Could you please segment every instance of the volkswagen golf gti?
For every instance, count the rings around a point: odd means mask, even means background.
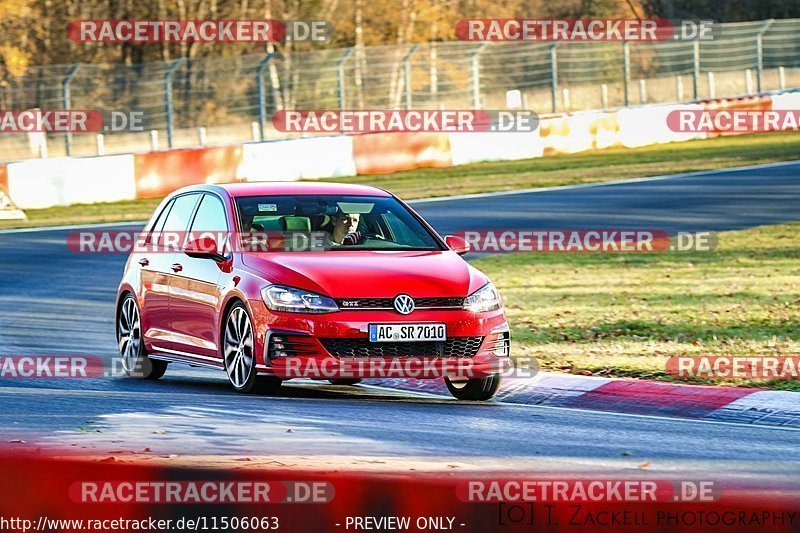
[[[495,395],[509,360],[510,335],[500,294],[487,277],[459,256],[469,251],[468,242],[455,234],[442,238],[404,202],[383,189],[368,186],[326,183],[240,183],[186,187],[166,197],[148,222],[126,264],[118,292],[115,323],[122,364],[128,375],[144,379],[160,379],[171,362],[224,369],[232,386],[239,391],[275,392],[285,380],[302,376],[348,386],[370,377],[430,378],[443,377],[450,392],[460,400],[487,400]]]

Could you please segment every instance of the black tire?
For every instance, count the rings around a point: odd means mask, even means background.
[[[145,348],[141,333],[141,313],[137,301],[131,294],[127,294],[121,302],[117,318],[117,338],[123,368],[128,376],[138,379],[156,380],[163,376],[168,366],[167,362],[150,358]]]
[[[345,385],[349,386],[358,384],[362,382],[362,378],[343,378],[339,379],[332,379],[328,380],[331,384],[336,385]]]
[[[445,382],[448,389],[453,396],[459,400],[480,401],[485,401],[493,398],[499,388],[501,381],[501,377],[498,373],[489,377],[468,379],[466,382],[453,381],[449,378],[445,377]]]
[[[279,391],[283,383],[282,379],[272,376],[256,376],[255,382],[250,392],[265,395],[274,395]]]
[[[282,384],[282,379],[272,376],[258,376],[256,369],[256,355],[254,349],[254,340],[252,321],[246,307],[241,302],[237,302],[229,310],[224,323],[221,342],[222,357],[227,376],[232,387],[238,392],[249,393],[274,394],[279,390]],[[233,345],[241,346],[238,350],[233,350]]]

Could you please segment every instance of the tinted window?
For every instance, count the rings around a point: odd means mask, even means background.
[[[191,194],[178,197],[174,202],[173,208],[171,210],[163,227],[163,231],[186,231],[199,195],[195,194]]]
[[[402,220],[393,212],[387,212],[384,216],[384,220],[391,236],[395,241],[408,243],[413,246],[418,247],[424,247],[427,245],[426,241],[417,234],[409,227],[407,223]]]
[[[328,195],[297,195],[293,196],[272,196],[244,197],[235,199],[240,221],[244,231],[321,232],[328,237],[332,251],[359,250],[439,250],[443,249],[437,240],[401,202],[391,197]]]
[[[172,200],[164,207],[160,213],[156,221],[153,225],[150,233],[147,238],[146,242],[155,241],[158,233],[161,232],[166,221],[168,213],[169,213],[174,203],[174,200]]]
[[[227,221],[224,207],[220,199],[214,195],[206,194],[202,199],[190,231],[195,232],[227,232]]]
[[[176,198],[164,224],[162,231],[171,235],[167,236],[160,236],[159,241],[163,245],[174,244],[179,248],[183,243],[183,238],[176,238],[176,234],[186,232],[193,212],[200,194],[189,194]]]

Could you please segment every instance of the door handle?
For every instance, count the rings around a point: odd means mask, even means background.
[[[139,264],[144,267],[149,265],[149,261],[147,258],[143,258],[138,261]]]
[[[174,272],[179,272],[183,270],[183,269],[182,265],[178,263],[174,263],[171,267]]]

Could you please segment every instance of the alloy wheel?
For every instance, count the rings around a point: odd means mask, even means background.
[[[139,312],[133,297],[128,296],[123,303],[119,316],[118,323],[118,337],[119,349],[123,367],[126,372],[131,373],[136,369],[137,363],[140,356],[141,336],[140,319]]]
[[[241,307],[235,307],[230,313],[226,326],[224,341],[224,357],[225,367],[232,385],[237,389],[244,388],[253,369],[254,363],[253,349],[254,343],[252,325],[245,309]]]

